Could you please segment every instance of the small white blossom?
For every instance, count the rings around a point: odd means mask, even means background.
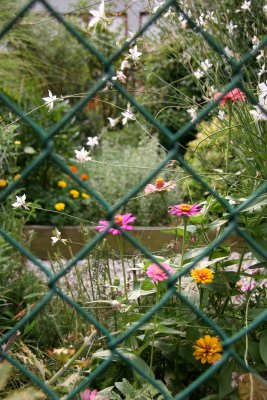
[[[137,32],[133,31],[129,31],[128,34],[129,32],[129,36],[126,40],[127,42],[131,41],[131,40],[135,34]]]
[[[266,72],[266,68],[265,63],[264,63],[257,74],[259,78]]]
[[[267,97],[267,80],[266,83],[263,82],[258,85],[258,86],[260,93],[260,98],[263,98]]]
[[[228,57],[233,57],[234,55],[232,51],[227,47],[225,47],[224,50]]]
[[[254,118],[257,121],[267,121],[267,97],[264,97],[260,96],[259,99],[259,104],[263,107],[266,112],[265,114],[263,111],[259,108],[261,107],[255,106],[253,111],[252,109],[250,112],[250,113]]]
[[[95,27],[96,27],[96,25],[100,23],[100,24],[105,25],[106,22],[109,21],[106,17],[105,14],[105,9],[104,0],[102,0],[98,10],[91,10],[89,11],[92,16],[93,14],[93,18],[89,21],[88,27],[89,29]]]
[[[206,72],[214,65],[207,59],[206,59],[200,63],[201,66],[204,71],[205,72]]]
[[[89,154],[89,152],[84,149],[84,147],[79,151],[80,150],[75,150],[76,156],[76,160],[77,158],[78,162],[81,162],[82,163],[86,161],[90,161],[92,158],[88,156]]]
[[[128,103],[127,106],[127,110],[125,110],[125,111],[121,113],[123,117],[122,122],[123,126],[124,125],[129,121],[127,120],[135,120],[136,118],[134,114],[132,112],[130,107],[130,103]]]
[[[88,142],[87,140],[87,145],[91,147],[92,148],[98,145],[99,144],[97,136],[93,137],[89,137],[87,138]]]
[[[220,109],[218,113],[218,117],[220,120],[224,120],[226,115],[225,112],[226,111],[221,110]]]
[[[205,21],[205,14],[203,13],[201,13],[199,17],[199,18],[196,19],[196,24],[200,26],[203,26],[204,27],[206,22]]]
[[[197,70],[193,72],[193,73],[197,79],[199,79],[203,77],[204,76],[204,72],[202,70],[198,69]]]
[[[130,68],[130,66],[129,62],[125,59],[126,60],[123,60],[120,67],[120,71],[124,71],[126,69]]]
[[[113,76],[112,79],[114,81],[118,80],[118,81],[122,83],[126,83],[126,77],[123,72],[123,71],[120,70],[116,72],[116,76]]]
[[[267,4],[263,6],[263,12],[267,13]]]
[[[188,114],[191,116],[192,122],[195,118],[196,120],[197,114],[197,107],[193,107],[187,110]]]
[[[135,62],[139,60],[139,59],[142,54],[142,53],[137,50],[137,46],[136,44],[133,48],[129,49],[129,53],[130,53],[128,57],[131,58],[134,62],[135,60]]]
[[[56,228],[51,232],[56,235],[51,237],[52,245],[53,245],[59,241],[66,245],[67,239],[62,239],[61,236],[61,232]]]
[[[226,24],[226,28],[228,31],[230,36],[232,36],[234,33],[234,31],[238,26],[233,23],[233,21],[229,21],[231,22],[227,25]]]
[[[27,210],[31,209],[29,208],[27,203],[26,202],[26,194],[21,195],[23,196],[16,196],[16,202],[12,204],[12,207],[15,208],[20,208],[22,207]]]
[[[120,117],[119,117],[115,119],[114,119],[110,117],[108,117],[109,123],[110,123],[110,127],[112,128],[116,126],[120,120]]]
[[[254,35],[252,39],[253,49],[257,47],[260,41],[259,41],[258,37]]]
[[[241,9],[245,11],[250,11],[251,3],[251,1],[249,1],[245,0],[243,4],[241,5]]]
[[[187,27],[187,21],[182,14],[179,14],[179,21],[181,25],[182,29],[186,29]]]
[[[164,1],[160,2],[160,3],[156,0],[155,3],[155,5],[152,11],[152,13],[155,13],[164,3]]]
[[[43,99],[45,102],[45,104],[48,108],[49,109],[48,112],[52,110],[54,106],[54,102],[58,100],[56,96],[52,94],[50,90],[48,90],[49,97],[44,97]]]
[[[260,50],[259,53],[260,53],[256,58],[258,62],[261,58],[265,57],[264,56],[264,50]]]

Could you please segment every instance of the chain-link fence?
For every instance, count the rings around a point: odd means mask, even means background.
[[[28,124],[39,138],[43,149],[21,173],[21,178],[11,184],[0,193],[0,200],[4,201],[17,188],[21,181],[40,166],[47,158],[67,174],[85,191],[104,207],[110,224],[105,231],[97,235],[78,252],[75,256],[62,270],[54,274],[44,265],[28,250],[1,228],[0,232],[4,239],[45,273],[48,279],[48,291],[36,305],[11,329],[0,340],[0,355],[43,390],[50,399],[59,399],[55,391],[23,365],[3,350],[5,344],[14,334],[37,316],[49,303],[53,297],[57,296],[72,307],[83,319],[93,324],[98,331],[106,337],[110,354],[96,369],[66,396],[65,400],[74,399],[77,394],[84,389],[108,368],[115,357],[119,357],[124,363],[132,368],[146,380],[158,389],[165,399],[185,399],[214,374],[231,357],[235,359],[243,369],[256,374],[237,354],[233,349],[233,345],[267,319],[267,311],[262,313],[244,328],[233,336],[229,336],[204,313],[187,299],[177,288],[176,284],[180,277],[184,276],[201,260],[210,254],[213,250],[233,233],[237,234],[263,257],[267,260],[267,251],[241,228],[237,221],[238,214],[251,204],[262,194],[267,191],[267,182],[258,188],[244,203],[236,207],[232,207],[227,200],[216,192],[184,159],[180,152],[179,141],[195,126],[217,107],[219,102],[227,92],[235,88],[240,88],[246,95],[252,104],[258,105],[257,100],[247,88],[242,78],[242,68],[254,57],[256,52],[267,45],[267,36],[253,49],[247,53],[238,61],[229,56],[217,43],[209,33],[202,29],[187,15],[179,1],[169,0],[165,2],[139,31],[108,59],[102,54],[44,0],[39,0],[43,5],[66,29],[83,46],[100,61],[103,66],[103,75],[89,92],[75,105],[71,111],[47,132],[33,119],[27,115],[4,93],[0,93],[1,102]],[[53,150],[53,139],[94,96],[97,92],[105,86],[115,74],[114,64],[126,49],[167,11],[170,7],[183,17],[191,28],[201,36],[215,52],[226,60],[232,68],[232,80],[225,86],[224,91],[218,99],[206,105],[194,120],[181,127],[176,133],[171,132],[157,120],[131,95],[122,87],[118,81],[113,81],[113,85],[122,96],[153,126],[164,136],[172,147],[165,159],[135,187],[128,193],[113,207],[89,185],[79,179]],[[76,263],[90,252],[106,235],[109,228],[115,226],[113,219],[116,212],[152,180],[170,160],[177,160],[184,169],[217,200],[228,214],[229,223],[224,232],[203,251],[186,267],[174,276],[169,277],[168,284],[168,289],[162,298],[137,322],[115,338],[90,312],[83,309],[58,286],[60,279],[69,273]],[[171,397],[159,383],[118,349],[119,345],[133,334],[156,314],[174,295],[218,334],[222,342],[224,351],[220,362],[214,364],[180,393]],[[0,34],[0,38],[4,37],[27,13],[37,1],[32,0],[6,25]],[[122,235],[148,258],[158,264],[154,256],[137,240],[128,232],[121,230]],[[266,113],[260,105],[261,111]]]

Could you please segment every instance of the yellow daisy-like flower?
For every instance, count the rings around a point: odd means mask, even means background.
[[[203,284],[212,282],[212,281],[214,278],[214,276],[212,272],[207,268],[199,268],[201,269],[196,269],[191,272],[191,276],[195,279],[195,283],[201,283]]]
[[[54,208],[58,211],[64,211],[65,207],[65,203],[58,202],[60,203],[56,203],[54,206]]]
[[[15,140],[14,143],[16,145],[21,145],[21,141],[19,140]]]
[[[73,189],[74,190],[70,190],[70,192],[69,192],[72,197],[74,198],[78,198],[80,194],[77,190]]]
[[[196,359],[201,361],[201,365],[207,363],[212,364],[218,361],[222,356],[220,353],[223,351],[220,340],[216,337],[212,337],[209,335],[205,335],[204,337],[200,338],[196,341],[196,345],[192,346],[195,348],[193,355]]]
[[[20,179],[21,178],[21,174],[16,174],[13,179],[16,180]]]
[[[7,186],[7,181],[4,179],[0,179],[0,188],[5,188],[3,187]]]
[[[91,197],[86,193],[82,193],[82,197],[85,199],[87,199]]]
[[[67,187],[67,183],[65,181],[61,180],[57,182],[58,187],[65,188]]]

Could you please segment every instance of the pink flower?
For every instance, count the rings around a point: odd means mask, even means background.
[[[167,280],[168,278],[168,276],[160,266],[154,263],[155,264],[152,264],[148,267],[146,272],[147,276],[151,277],[154,282]],[[171,274],[173,274],[174,271],[173,270],[170,266],[164,263],[162,265],[165,269],[167,271]]]
[[[245,102],[246,100],[246,94],[239,89],[237,88],[236,88],[231,91],[228,92],[220,101],[220,105],[223,106],[224,106],[227,101],[229,100],[233,103],[238,101]],[[223,93],[219,92],[215,94],[214,99],[215,100],[217,100],[222,94]]]
[[[114,222],[124,230],[132,230],[134,226],[130,225],[128,225],[136,220],[136,219],[131,213],[127,213],[123,215],[119,214],[115,215]],[[101,220],[97,223],[100,224],[95,228],[100,232],[104,231],[109,224],[110,222],[105,220]],[[120,230],[119,230],[115,228],[110,228],[108,232],[112,233],[113,235],[117,235],[121,234]]]
[[[170,214],[178,216],[185,216],[189,217],[193,215],[197,214],[201,211],[200,206],[201,205],[197,203],[193,205],[185,204],[175,205],[170,207],[169,212]]]
[[[96,389],[95,389],[92,391],[88,390],[90,389],[85,389],[81,394],[81,400],[97,400],[98,396],[98,393]]]
[[[174,181],[165,182],[163,178],[160,178],[156,179],[155,185],[151,184],[146,185],[145,190],[144,188],[145,195],[156,192],[162,192],[169,191],[174,188],[176,187],[176,183],[172,182]]]

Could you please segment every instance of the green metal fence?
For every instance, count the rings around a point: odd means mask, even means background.
[[[75,255],[65,268],[55,275],[30,252],[1,228],[0,233],[11,245],[35,264],[48,278],[48,291],[36,305],[11,329],[0,339],[0,356],[12,364],[47,394],[50,399],[59,400],[58,396],[46,383],[41,380],[28,369],[4,351],[2,345],[8,341],[14,334],[34,318],[47,306],[53,297],[57,296],[72,307],[85,320],[93,324],[99,332],[106,336],[111,354],[90,376],[86,378],[72,391],[64,398],[68,400],[72,399],[110,366],[114,357],[118,357],[131,367],[160,391],[165,399],[182,400],[192,393],[232,357],[247,371],[258,375],[255,371],[246,365],[233,349],[235,343],[267,319],[267,310],[257,317],[253,322],[233,336],[229,336],[206,315],[178,291],[175,285],[179,277],[183,276],[201,260],[208,255],[221,243],[232,234],[236,233],[240,236],[263,257],[267,260],[267,251],[241,228],[238,224],[237,217],[241,211],[254,202],[259,196],[267,191],[267,182],[258,188],[249,199],[237,207],[232,207],[226,199],[222,197],[184,160],[180,152],[179,142],[183,136],[219,105],[219,101],[227,92],[237,87],[243,90],[252,104],[258,105],[257,100],[247,88],[242,78],[242,67],[253,58],[258,50],[263,49],[267,44],[267,36],[259,43],[257,47],[248,52],[238,61],[228,56],[209,33],[198,27],[194,21],[187,15],[179,1],[173,0],[168,0],[131,39],[126,42],[108,59],[102,54],[44,0],[32,0],[8,23],[0,33],[0,39],[4,37],[18,22],[20,18],[24,17],[33,5],[39,2],[63,25],[70,34],[103,64],[103,76],[86,95],[75,105],[71,111],[47,132],[35,121],[27,115],[4,93],[0,92],[0,101],[26,122],[39,137],[42,144],[42,150],[36,157],[21,173],[21,178],[8,186],[0,195],[0,201],[4,201],[18,186],[20,182],[36,169],[44,160],[48,158],[75,181],[97,201],[105,208],[110,224],[106,231],[98,234]],[[79,179],[53,150],[53,139],[89,101],[115,74],[113,65],[124,51],[156,21],[156,20],[171,7],[186,19],[189,26],[202,36],[212,49],[226,60],[232,68],[232,79],[225,87],[222,95],[217,101],[210,102],[198,115],[196,119],[186,124],[175,133],[169,131],[166,127],[162,125],[116,81],[112,83],[119,93],[151,124],[165,136],[172,148],[165,159],[142,182],[123,197],[120,202],[113,207],[89,185]],[[157,304],[138,321],[118,337],[114,337],[90,312],[84,310],[72,299],[58,287],[59,280],[70,271],[78,261],[88,254],[95,245],[105,237],[109,228],[114,226],[113,217],[119,209],[154,177],[156,177],[161,170],[170,160],[177,160],[184,170],[189,172],[201,185],[213,195],[228,213],[229,223],[223,234],[215,240],[185,268],[177,274],[169,278],[167,291]],[[128,338],[140,327],[152,317],[169,301],[172,296],[176,296],[185,304],[200,318],[218,334],[223,344],[224,352],[220,362],[214,364],[185,389],[174,397],[170,396],[160,384],[129,359],[118,349],[118,345]],[[158,260],[128,232],[121,231],[124,237],[152,261],[158,264]]]

